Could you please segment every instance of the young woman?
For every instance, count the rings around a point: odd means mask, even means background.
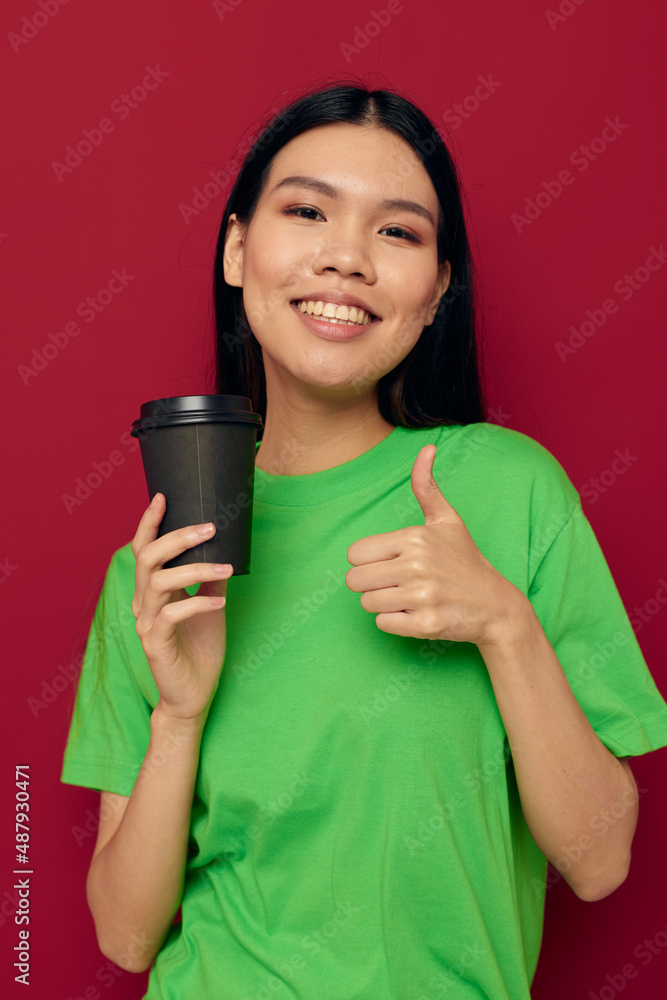
[[[88,877],[88,896],[102,952],[128,970],[152,969],[146,998],[422,1000],[433,997],[527,1000],[541,941],[547,859],[584,901],[603,898],[626,879],[638,809],[637,790],[627,758],[667,745],[667,707],[655,687],[576,492],[555,459],[528,437],[484,422],[473,323],[472,271],[456,172],[435,127],[414,105],[394,93],[340,85],[303,97],[278,116],[251,148],[225,209],[214,268],[220,392],[248,395],[265,420],[256,458],[252,573],[230,580],[230,567],[202,564],[164,569],[165,562],[214,532],[215,525],[195,525],[157,537],[166,499],[158,493],[142,517],[133,542],[114,554],[91,631],[63,773],[64,780],[102,790],[99,833]]]

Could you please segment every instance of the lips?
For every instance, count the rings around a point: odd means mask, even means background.
[[[368,322],[362,323],[330,318],[301,311],[297,304],[300,300],[294,300],[290,305],[305,326],[316,336],[327,341],[345,342],[363,338],[380,323],[380,319],[369,321],[369,314],[365,314]]]

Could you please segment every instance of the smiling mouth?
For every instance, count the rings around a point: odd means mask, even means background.
[[[352,326],[366,326],[380,318],[359,307],[343,305],[338,305],[320,300],[293,300],[292,304],[301,312],[331,323]]]

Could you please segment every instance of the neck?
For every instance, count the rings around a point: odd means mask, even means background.
[[[301,475],[319,472],[353,460],[379,443],[394,429],[394,425],[384,419],[378,410],[376,386],[369,395],[344,402],[333,397],[291,396],[286,399],[278,386],[273,393],[267,383],[267,412],[261,443],[256,456],[256,468],[274,475]]]

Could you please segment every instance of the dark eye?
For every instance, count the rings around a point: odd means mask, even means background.
[[[296,206],[285,209],[285,214],[307,219],[314,219],[319,216],[321,218],[321,214],[313,208],[306,206]]]
[[[391,236],[410,240],[414,242],[419,242],[417,237],[398,226],[391,226],[379,231],[382,233],[386,233]]]

